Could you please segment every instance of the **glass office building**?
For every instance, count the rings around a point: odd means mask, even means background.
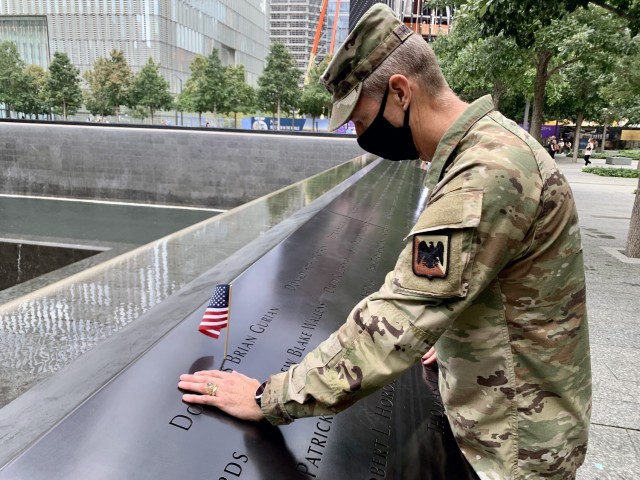
[[[311,54],[322,5],[322,0],[271,0],[271,41],[280,42],[286,46],[296,61],[296,66],[302,72],[306,72]]]
[[[350,0],[329,0],[326,16],[326,26],[324,37],[324,49],[328,55],[333,55],[344,42],[349,32],[350,4]]]
[[[50,55],[48,38],[47,19],[43,16],[0,16],[0,41],[10,41],[16,43],[20,57],[26,64],[34,64],[39,65],[46,69],[49,64]]]
[[[266,0],[30,0],[1,0],[0,5],[0,40],[15,41],[24,61],[46,66],[54,52],[63,50],[82,73],[91,68],[98,57],[109,57],[112,50],[122,50],[130,66],[136,72],[151,58],[161,66],[161,72],[170,83],[173,92],[177,94],[190,74],[189,66],[196,54],[208,55],[214,47],[218,49],[223,65],[244,65],[247,72],[247,81],[254,86],[262,72],[269,45],[269,7]]]

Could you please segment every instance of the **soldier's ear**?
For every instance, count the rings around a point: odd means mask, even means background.
[[[390,88],[389,96],[396,102],[400,105],[403,110],[407,109],[410,103],[412,94],[408,78],[401,74],[395,74],[390,77],[389,82],[389,90]]]

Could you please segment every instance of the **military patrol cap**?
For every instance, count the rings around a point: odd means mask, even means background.
[[[364,14],[335,55],[322,77],[321,81],[333,96],[332,100],[333,104],[329,129],[333,131],[348,121],[360,97],[362,90],[362,82],[400,45],[414,33],[401,22],[393,11],[385,4],[377,3]]]

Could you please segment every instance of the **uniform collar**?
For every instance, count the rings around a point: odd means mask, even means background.
[[[433,192],[437,184],[441,179],[443,171],[450,162],[449,161],[460,142],[474,124],[489,113],[495,109],[490,95],[486,95],[471,103],[468,107],[456,120],[445,133],[439,142],[434,154],[427,179],[427,185],[429,192]]]

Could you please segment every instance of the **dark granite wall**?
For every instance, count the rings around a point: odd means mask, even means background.
[[[141,128],[116,126],[19,122],[0,122],[0,193],[7,194],[68,197],[163,204],[230,208],[264,195],[342,163],[364,153],[353,137],[265,134],[204,129],[193,130],[176,128]]]

